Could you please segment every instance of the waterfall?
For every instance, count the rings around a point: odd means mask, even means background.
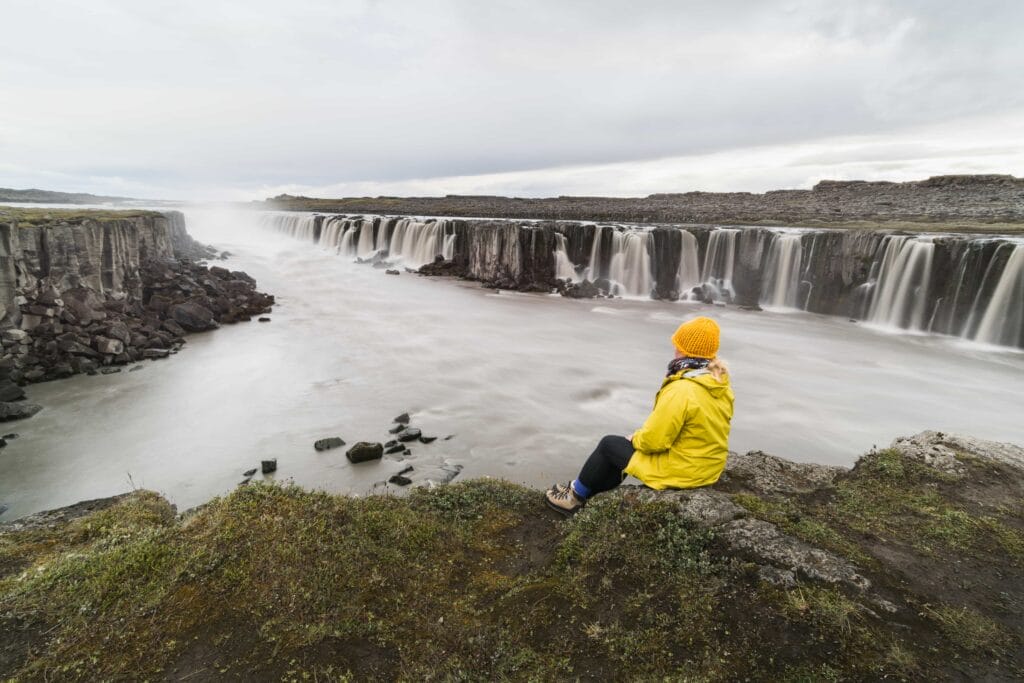
[[[316,215],[294,214],[266,214],[261,217],[262,222],[279,231],[292,237],[309,241],[314,241],[316,219]]]
[[[905,236],[890,236],[879,271],[878,280],[874,288],[868,318],[874,324],[924,331],[935,243],[929,238],[910,239]]]
[[[1015,247],[1004,267],[992,296],[987,305],[972,339],[981,342],[1004,345],[1019,346],[1024,342],[1024,289],[1024,243]]]
[[[556,247],[553,254],[555,263],[555,278],[565,280],[572,282],[577,280],[576,268],[569,258],[567,251],[567,240],[564,234],[558,233],[554,233],[556,243]]]
[[[654,286],[651,264],[650,243],[650,233],[646,231],[635,231],[625,232],[615,231],[612,236],[612,253],[608,276],[612,283],[612,293],[623,297],[650,297]]]
[[[760,300],[761,306],[773,308],[800,308],[798,301],[801,267],[801,236],[792,234],[777,234],[771,243],[765,269],[765,277]]]
[[[454,258],[456,239],[456,234],[453,232],[450,234],[445,235],[443,245],[442,256],[445,260],[450,261]]]
[[[698,247],[697,241],[693,234],[686,230],[680,230],[681,244],[680,260],[676,278],[676,290],[682,300],[695,287],[699,285],[701,280]]]
[[[601,268],[601,244],[603,233],[607,228],[604,226],[594,226],[594,230],[593,241],[589,261],[587,267],[584,272],[584,279],[593,282],[600,278],[604,275]]]
[[[418,268],[434,261],[437,256],[445,257],[446,247],[446,231],[450,222],[441,220],[425,222],[402,218],[396,223],[389,247],[389,255],[411,268]],[[454,242],[450,248],[454,254]]]
[[[735,295],[733,284],[733,278],[737,241],[740,230],[734,229],[718,228],[710,233],[709,240],[702,271],[702,281],[711,287],[717,301],[724,298],[731,300]]]

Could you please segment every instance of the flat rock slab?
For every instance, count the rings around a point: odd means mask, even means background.
[[[722,476],[715,486],[729,491],[748,490],[764,494],[788,494],[809,492],[831,485],[837,476],[847,470],[841,467],[794,462],[759,451],[751,451],[744,455],[730,453]]]
[[[1024,469],[1024,448],[1014,444],[983,440],[969,436],[939,432],[929,430],[910,437],[899,437],[892,443],[891,448],[907,457],[918,461],[943,473],[961,476],[968,470],[959,456],[967,456]]]
[[[859,573],[852,564],[832,553],[812,546],[784,533],[773,524],[762,520],[748,518],[735,520],[723,526],[720,533],[733,549],[751,554],[761,562],[766,562],[781,570],[826,583],[847,585],[861,591],[869,589],[871,582]]]
[[[408,442],[421,439],[422,433],[418,428],[413,428],[409,427],[404,429],[396,434],[396,439],[400,442]]]
[[[313,444],[316,451],[324,451],[333,449],[345,445],[345,441],[338,437],[331,437],[318,440]]]

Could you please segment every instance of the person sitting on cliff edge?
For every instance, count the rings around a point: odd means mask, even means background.
[[[720,332],[718,324],[708,317],[697,317],[682,324],[671,337],[676,352],[656,397],[654,409],[641,427],[629,438],[613,435],[604,436],[584,464],[577,478],[567,484],[556,484],[545,493],[548,505],[562,514],[571,515],[578,511],[590,496],[619,487],[627,474],[635,477],[652,489],[680,489],[701,487],[715,483],[725,467],[734,400],[727,368],[718,356]]]

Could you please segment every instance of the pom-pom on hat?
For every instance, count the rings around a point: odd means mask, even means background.
[[[720,328],[714,320],[707,317],[697,317],[680,325],[671,338],[674,345],[679,352],[688,357],[712,359],[716,356],[719,348]]]

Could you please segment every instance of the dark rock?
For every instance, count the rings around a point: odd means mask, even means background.
[[[19,435],[16,433],[9,433],[3,435],[2,438],[8,441],[15,439],[17,439]]]
[[[384,272],[389,275],[399,275],[400,271],[396,269],[388,269]]]
[[[4,448],[7,444],[7,442],[5,439],[1,438],[0,439],[0,449]]]
[[[183,327],[173,320],[168,319],[163,321],[161,325],[163,329],[170,333],[176,337],[184,337],[187,333]]]
[[[405,425],[409,424],[411,418],[408,413],[404,413],[394,418],[393,421],[400,424]]]
[[[410,466],[407,466],[397,473],[399,475],[403,475],[413,471],[414,467],[412,465],[408,465]]]
[[[272,318],[266,317],[259,317],[257,321],[263,323],[267,322],[270,322]]]
[[[99,370],[100,374],[108,375],[111,374],[120,373],[122,368],[118,367],[104,367]]]
[[[262,474],[267,474],[275,472],[277,469],[277,459],[261,460],[261,470]]]
[[[419,441],[424,444],[429,444],[433,442],[438,438],[436,437],[419,436]]]
[[[400,474],[396,474],[389,478],[388,482],[395,485],[400,486],[407,486],[412,484],[412,480]]]
[[[397,433],[396,437],[399,442],[407,442],[417,440],[421,437],[421,431],[417,428],[408,427]]]
[[[386,454],[392,454],[401,452],[405,450],[405,445],[397,443],[392,443],[394,445],[386,446],[384,452]]]
[[[9,379],[0,380],[0,402],[7,402],[20,400],[25,397],[25,393],[23,389]]]
[[[196,332],[209,330],[218,327],[214,320],[214,314],[210,309],[195,302],[188,302],[171,306],[167,312],[172,319],[187,331]]]
[[[380,459],[383,455],[383,445],[379,443],[363,442],[358,442],[351,448],[346,453],[347,458],[353,463],[358,463]]]
[[[387,431],[390,434],[397,434],[407,428],[402,424],[398,424]]]
[[[338,437],[331,437],[318,440],[313,444],[316,451],[324,451],[340,447],[340,446],[345,445],[345,441]]]
[[[4,514],[9,508],[8,504],[4,504],[0,503],[0,515]]]
[[[257,468],[253,468],[244,472],[243,475],[245,477],[251,477],[257,472]]]
[[[28,418],[33,416],[42,410],[42,406],[34,404],[21,402],[11,403],[13,402],[0,402],[0,421],[8,421]]]
[[[144,369],[144,366],[140,365],[135,365],[129,369],[129,372],[134,372],[139,371]]]
[[[452,434],[445,436],[443,440],[447,441],[452,439],[455,435],[453,434]]]
[[[170,353],[168,349],[160,348],[147,348],[142,353],[143,358],[148,359],[162,359],[167,357]]]

